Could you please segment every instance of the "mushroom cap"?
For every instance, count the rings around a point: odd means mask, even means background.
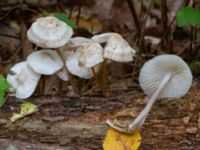
[[[135,50],[129,46],[129,45],[125,39],[119,34],[115,33],[103,33],[105,34],[96,35],[92,37],[92,41],[93,40],[100,43],[106,42],[106,46],[104,48],[104,58],[112,59],[113,60],[119,62],[128,62],[133,61],[133,56],[135,56]]]
[[[171,55],[165,54],[166,55],[161,55],[157,56],[150,60],[145,63],[140,71],[139,80],[140,85],[144,92],[148,97],[150,97],[154,94],[157,89],[159,85],[159,84],[166,74],[170,73],[172,76],[171,78],[162,90],[159,95],[157,99],[166,98],[179,98],[183,96],[187,93],[190,88],[192,84],[192,75],[190,70],[188,66],[184,61],[183,59],[175,55]]]
[[[47,16],[49,17],[42,17],[37,19],[31,26],[27,33],[27,36],[29,40],[38,46],[45,48],[57,48],[62,46],[68,42],[68,41],[71,37],[73,33],[73,32],[72,28],[65,23],[52,16]]]
[[[78,57],[79,59],[80,51],[77,51],[73,52],[73,51],[69,54],[68,55],[66,61],[66,65],[70,73],[81,78],[88,79],[92,78],[94,76],[92,70],[89,68],[87,68],[79,66]],[[97,71],[99,68],[98,64],[97,66],[96,66],[93,68]]]
[[[79,66],[87,68],[90,68],[102,62],[103,62],[103,50],[102,46],[98,43],[90,39],[82,37],[73,37],[75,38],[71,38],[67,44],[70,47],[76,47],[78,52],[79,50],[80,52],[80,54],[78,59],[79,63]]]
[[[99,43],[83,43],[85,44],[81,44],[83,45],[76,50],[81,52],[80,53],[78,60],[79,62],[79,66],[87,68],[90,68],[102,62],[103,62],[104,58],[103,57],[103,49]]]
[[[94,35],[92,38],[92,40],[96,41],[94,42],[102,43],[106,43],[111,36],[122,36],[120,34],[112,32],[109,32],[101,34],[97,35]]]
[[[36,73],[26,64],[28,63],[24,61],[24,62],[19,63],[15,65],[10,69],[12,73],[7,75],[7,80],[12,86],[12,90],[15,94],[15,98],[16,97],[20,99],[24,99],[27,98],[31,96],[35,90],[41,75],[37,73]]]
[[[69,47],[77,47],[84,43],[90,43],[90,42],[93,43],[91,42],[95,42],[90,39],[83,37],[74,37],[70,39],[67,44]]]
[[[59,70],[63,67],[63,65],[62,61],[58,55],[54,50],[40,50],[32,53],[28,56],[27,61],[28,65],[37,73],[40,74],[49,75],[53,74]]]

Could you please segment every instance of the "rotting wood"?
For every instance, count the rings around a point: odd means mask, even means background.
[[[102,149],[102,142],[108,128],[105,123],[105,120],[113,116],[122,115],[129,115],[136,116],[145,105],[146,101],[144,94],[140,92],[137,92],[132,95],[126,94],[109,98],[85,97],[78,98],[54,97],[33,98],[29,101],[40,105],[39,111],[32,115],[22,119],[13,124],[8,120],[13,111],[17,111],[20,102],[13,99],[10,99],[0,112],[0,145],[3,145],[7,139],[12,140],[14,145],[17,141],[25,144],[31,142],[33,148],[38,148],[41,144],[41,149],[45,150],[45,145],[57,146],[61,150],[97,150]],[[200,116],[200,91],[199,84],[195,83],[189,94],[180,100],[167,100],[157,101],[145,123],[142,132],[142,145],[140,150],[147,150],[151,149],[155,150],[182,149],[187,150],[200,148],[200,130],[198,126],[198,120]],[[190,117],[189,121],[185,124],[184,117]]]

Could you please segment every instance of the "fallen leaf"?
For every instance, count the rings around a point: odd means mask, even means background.
[[[35,112],[38,111],[38,106],[34,104],[27,102],[22,104],[21,103],[20,112],[21,113],[13,113],[12,117],[9,119],[13,122],[15,122],[15,121],[22,118]]]
[[[88,19],[80,18],[78,22],[79,29],[80,28],[81,28],[85,29],[90,32],[94,34],[97,33],[101,32],[103,27],[102,23],[97,19]],[[76,21],[76,17],[72,17],[72,20]]]
[[[135,132],[132,134],[128,134],[119,132],[113,129],[109,129],[107,133],[106,137],[103,143],[103,149],[106,150],[137,150],[139,147],[141,143],[141,136],[139,132]]]

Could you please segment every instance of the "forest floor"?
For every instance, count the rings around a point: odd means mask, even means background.
[[[86,0],[80,5],[80,1],[42,0],[35,5],[28,0],[22,4],[21,0],[16,0],[12,2],[8,1],[0,2],[0,74],[6,76],[13,65],[26,59],[28,55],[38,49],[26,38],[26,33],[32,22],[37,18],[42,16],[46,13],[64,12],[70,14],[70,19],[76,22],[79,28],[74,31],[74,36],[79,36],[90,37],[95,34],[106,32],[116,32],[121,34],[136,51],[136,55],[133,62],[121,64],[112,62],[107,64],[111,89],[111,94],[108,96],[103,96],[95,80],[86,81],[75,77],[80,85],[80,89],[83,91],[81,96],[76,95],[69,84],[60,80],[56,75],[52,76],[43,76],[40,84],[45,80],[42,91],[39,85],[33,96],[26,100],[39,106],[38,111],[13,123],[9,120],[13,113],[19,112],[21,101],[9,95],[4,106],[0,108],[0,150],[11,145],[20,150],[100,150],[108,128],[105,122],[108,119],[118,120],[120,122],[129,121],[138,115],[145,106],[148,100],[138,84],[138,77],[141,66],[149,59],[159,54],[168,53],[176,54],[180,56],[189,63],[193,60],[199,60],[200,56],[198,50],[200,46],[199,42],[194,41],[193,52],[188,48],[190,45],[190,30],[187,28],[179,29],[173,21],[174,13],[184,0],[168,1],[168,17],[169,33],[165,33],[166,30],[163,17],[161,6],[155,5],[145,5],[142,10],[140,0],[134,0],[136,14],[141,21],[139,25],[146,35],[161,39],[161,45],[156,45],[150,40],[144,40],[142,46],[138,37],[137,23],[134,20],[133,13],[127,4],[127,1],[115,0]],[[194,79],[192,87],[187,95],[180,99],[164,99],[156,102],[145,122],[141,130],[142,140],[140,150],[200,150],[200,80],[198,76],[200,72],[198,68],[194,68]],[[167,44],[164,37],[173,37],[175,38]]]
[[[127,119],[132,117],[136,117],[138,113],[143,109],[148,100],[142,92],[137,90],[127,92],[122,90],[117,92],[118,94],[114,96],[106,98],[100,97],[90,97],[86,96],[80,97],[62,97],[52,96],[31,98],[29,101],[40,106],[38,111],[32,115],[13,123],[9,119],[10,116],[19,109],[20,102],[10,97],[6,104],[0,111],[1,120],[0,121],[0,144],[4,147],[11,144],[22,150],[34,149],[49,150],[95,150],[102,149],[102,143],[108,128],[104,121],[108,118],[116,117],[120,119]],[[199,81],[195,80],[191,89],[188,95],[178,100],[171,99],[171,100],[164,99],[156,102],[141,131],[142,137],[142,144],[140,150],[147,150],[151,149],[155,150],[160,149],[166,150],[170,149],[187,150],[197,150],[200,146],[200,98],[200,86]]]

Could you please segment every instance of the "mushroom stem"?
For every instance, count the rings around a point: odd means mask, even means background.
[[[104,87],[99,79],[97,74],[93,66],[91,69],[94,76],[100,88],[104,95],[106,94],[106,92],[104,88]]]
[[[160,83],[157,90],[155,92],[149,100],[146,106],[143,110],[131,124],[130,123],[128,127],[130,130],[134,130],[140,128],[144,122],[150,111],[157,98],[162,90],[171,78],[172,76],[173,75],[169,73],[167,74],[166,74]]]
[[[110,95],[111,93],[111,89],[109,83],[108,72],[106,64],[107,60],[106,58],[105,58],[101,65],[101,69],[100,69],[102,73],[102,76],[101,77],[102,81],[101,85],[104,89],[105,87],[104,91],[108,90],[108,94]],[[105,96],[107,96],[106,94]]]
[[[70,83],[74,90],[76,94],[79,94],[79,91],[76,86],[75,82],[72,76],[69,72],[66,66],[65,56],[63,54],[59,48],[56,48],[56,51],[61,59],[64,65],[64,68],[68,77]]]

